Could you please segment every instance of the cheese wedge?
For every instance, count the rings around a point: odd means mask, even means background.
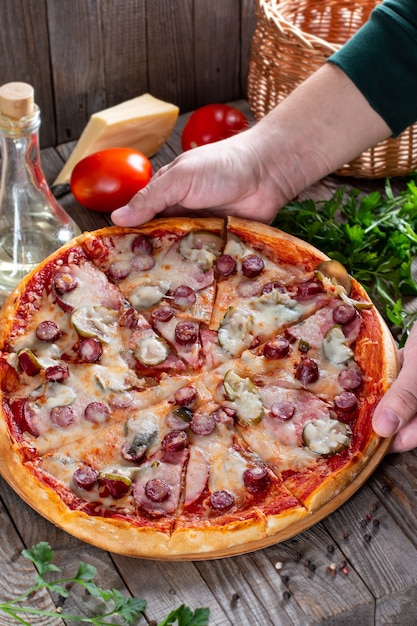
[[[54,183],[54,184],[69,183],[73,168],[83,158],[94,152],[113,147],[130,147],[140,151],[149,157],[156,153],[165,143],[173,130],[179,113],[179,107],[158,99],[146,93],[142,95],[91,115],[89,120],[74,149]]]

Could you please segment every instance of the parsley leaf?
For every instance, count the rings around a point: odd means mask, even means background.
[[[26,549],[21,552],[23,556],[33,562],[38,573],[32,586],[20,595],[11,600],[0,603],[0,611],[14,618],[17,622],[26,626],[34,626],[35,622],[25,620],[21,614],[26,614],[34,616],[53,617],[60,616],[63,620],[81,623],[88,623],[94,626],[117,626],[114,622],[108,620],[112,617],[121,618],[125,624],[131,625],[136,624],[142,617],[147,604],[145,600],[124,596],[120,591],[115,589],[107,590],[99,588],[94,581],[96,570],[94,566],[80,562],[76,575],[71,578],[64,578],[57,580],[49,581],[44,577],[52,572],[56,573],[62,571],[51,562],[55,554],[47,542],[41,542],[30,549]],[[91,617],[67,614],[59,610],[49,611],[28,606],[22,606],[22,602],[34,597],[39,590],[44,589],[57,594],[64,598],[69,596],[69,590],[75,583],[84,587],[90,595],[102,599],[105,603],[108,610],[100,615],[96,615]],[[209,614],[209,608],[198,608],[193,612],[188,606],[182,605],[169,614],[158,626],[171,626],[177,622],[179,626],[208,626]]]
[[[417,184],[410,178],[404,190],[394,195],[390,182],[386,180],[384,192],[363,193],[357,189],[339,188],[329,200],[317,202],[311,200],[293,201],[283,207],[274,220],[272,225],[309,242],[332,258],[338,260],[364,287],[383,315],[402,346],[417,316],[407,310],[407,299],[417,296],[417,285],[412,272],[412,261],[417,255]]]
[[[158,626],[171,626],[177,622],[179,626],[207,626],[209,617],[209,608],[197,608],[193,613],[190,608],[184,605],[182,605],[170,613],[163,621],[159,622]]]

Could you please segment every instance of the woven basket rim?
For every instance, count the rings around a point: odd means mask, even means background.
[[[329,42],[324,39],[312,34],[306,32],[287,20],[279,9],[278,5],[286,6],[285,0],[257,0],[259,8],[263,12],[265,17],[268,22],[273,22],[273,25],[278,29],[282,36],[288,37],[292,36],[299,40],[300,43],[308,48],[312,49],[316,46],[320,46],[328,50],[330,55],[340,49],[341,45],[336,43]]]
[[[251,56],[248,75],[248,102],[256,120],[260,119],[317,69],[322,66],[329,57],[342,47],[343,43],[331,43],[323,38],[325,32],[336,39],[338,31],[334,29],[339,26],[346,10],[349,18],[346,29],[340,31],[345,37],[354,32],[351,27],[360,25],[360,18],[366,18],[382,0],[288,0],[255,0],[257,24],[252,41]],[[366,178],[381,178],[389,176],[404,176],[417,169],[417,122],[406,129],[397,137],[391,137],[364,151],[349,163],[345,164],[334,173],[339,175]],[[314,27],[313,35],[301,29],[311,23]],[[322,23],[327,27],[325,31],[321,30]]]

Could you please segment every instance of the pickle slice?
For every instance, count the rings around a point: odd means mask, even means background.
[[[330,328],[326,333],[323,339],[322,345],[324,354],[327,360],[337,365],[345,364],[348,361],[353,357],[353,352],[346,342],[346,338],[341,327],[337,325]]]
[[[165,361],[169,354],[169,348],[167,343],[163,338],[156,335],[151,335],[141,338],[137,343],[134,350],[134,354],[137,360],[144,365],[149,366],[155,366]]]
[[[227,399],[233,402],[238,420],[241,425],[246,426],[254,425],[260,422],[264,414],[264,410],[259,390],[250,378],[242,378],[237,373],[232,370],[228,370],[225,375],[223,384]]]
[[[207,231],[193,231],[185,235],[181,240],[179,246],[179,250],[181,255],[184,259],[195,263],[205,272],[209,270],[214,264],[217,258],[221,253],[223,246],[223,241],[221,237],[214,233]]]
[[[253,316],[248,310],[229,307],[220,324],[218,332],[218,341],[222,349],[234,356],[240,355],[242,351],[251,345],[253,338]]]
[[[307,423],[304,427],[302,437],[304,445],[308,447],[313,452],[319,455],[326,456],[332,456],[349,446],[351,439],[352,431],[348,425],[335,419],[316,419]]]
[[[86,338],[96,338],[105,343],[110,343],[114,337],[116,332],[119,315],[118,311],[102,306],[84,306],[75,309],[71,315],[71,323],[79,335]]]
[[[323,276],[333,279],[338,283],[343,286],[348,296],[351,293],[352,285],[351,277],[350,276],[345,268],[339,261],[333,259],[331,260],[325,261],[319,264],[316,271],[317,277],[321,280],[323,280]]]

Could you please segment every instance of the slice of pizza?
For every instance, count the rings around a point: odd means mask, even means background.
[[[224,353],[223,359],[240,356],[244,350],[255,346],[300,320],[304,319],[325,305],[329,299],[329,295],[322,283],[316,278],[315,271],[319,263],[326,258],[307,249],[301,257],[298,250],[297,264],[293,265],[296,254],[296,248],[291,238],[268,227],[260,227],[254,230],[250,222],[229,218],[226,243],[223,253],[216,261],[216,270],[219,275],[215,305],[209,328],[212,332],[212,336],[206,336],[206,343],[214,354],[215,362],[222,358],[216,345],[217,342]]]
[[[213,218],[195,219],[191,220],[184,218],[171,220],[159,219],[138,229],[114,228],[110,233],[107,228],[85,236],[83,246],[89,256],[118,286],[128,301],[150,321],[153,310],[163,307],[171,309],[176,319],[208,323],[211,316],[215,291],[214,265],[224,246],[223,236],[224,220]]]
[[[186,470],[183,503],[171,540],[171,553],[203,554],[207,550],[219,556],[238,542],[252,550],[256,544],[307,515],[307,511],[255,452],[250,450],[238,436],[235,427],[233,412],[212,399],[197,405],[191,413],[188,435],[189,443],[189,457]]]
[[[204,365],[200,330],[209,323],[212,313],[216,288],[214,265],[223,247],[223,221],[211,218],[196,220],[158,220],[136,232],[118,228],[110,234],[105,230],[86,236],[84,246],[87,253],[93,260],[117,285],[129,303],[146,319],[174,353],[192,370],[198,370]]]

